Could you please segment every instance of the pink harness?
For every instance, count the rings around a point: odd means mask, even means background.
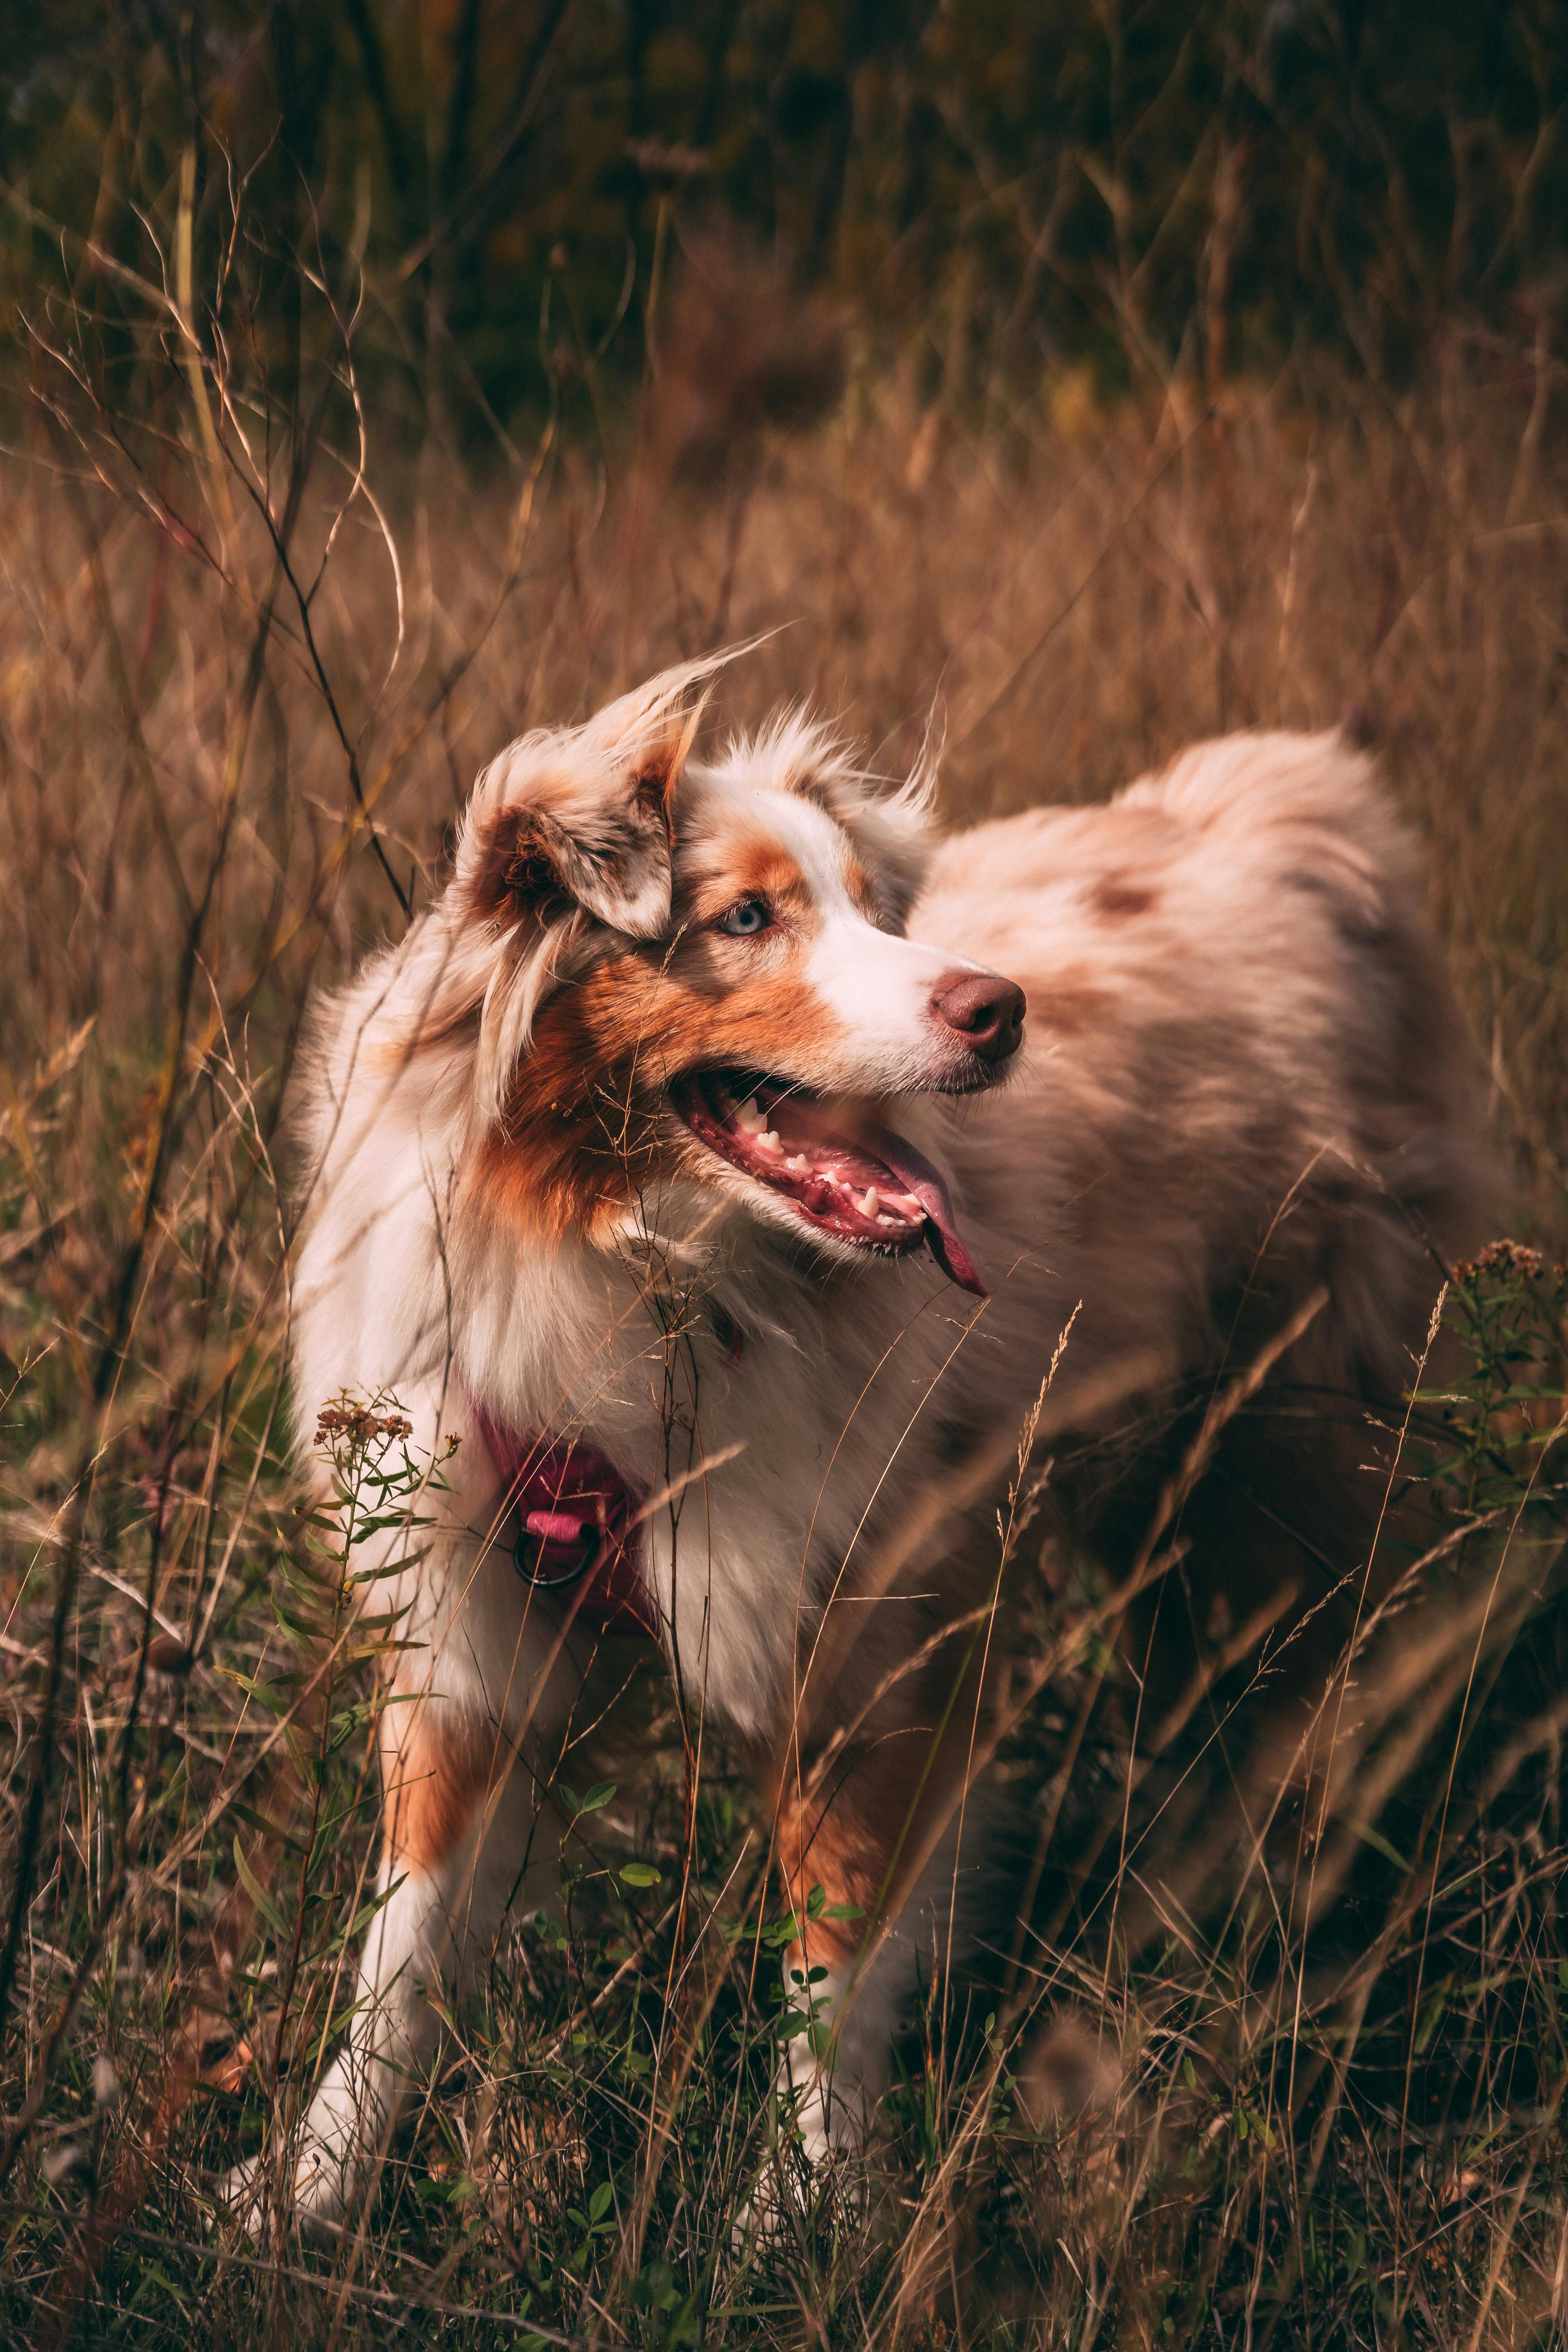
[[[569,1617],[605,1633],[660,1634],[659,1613],[637,1562],[645,1496],[628,1484],[605,1455],[578,1441],[552,1444],[501,1426],[470,1396],[468,1403],[521,1524],[513,1549],[513,1562],[523,1581],[546,1593],[568,1595]]]

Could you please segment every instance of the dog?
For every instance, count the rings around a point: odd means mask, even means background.
[[[808,2157],[860,2143],[924,1949],[956,1951],[987,1867],[985,1803],[973,1790],[1004,1507],[1026,1415],[1110,1448],[1059,1448],[1045,1499],[1075,1539],[1122,1559],[1222,1382],[1273,1348],[1236,1462],[1289,1478],[1292,1526],[1238,1473],[1208,1518],[1185,1521],[1188,1590],[1256,1601],[1264,1549],[1286,1613],[1306,1617],[1375,1524],[1383,1479],[1365,1470],[1365,1412],[1405,1390],[1447,1255],[1472,1237],[1485,1179],[1468,1046],[1421,903],[1416,854],[1367,756],[1340,734],[1247,733],[1200,745],[1101,807],[1044,807],[941,838],[929,761],[896,784],[869,776],[826,724],[798,709],[699,757],[699,720],[715,662],[673,668],[577,727],[526,734],[480,774],[461,820],[450,877],[426,913],[320,1010],[304,1090],[305,1197],[290,1339],[300,1449],[335,1400],[395,1397],[429,1456],[459,1441],[424,1496],[420,1555],[377,1588],[403,1642],[382,1727],[384,1850],[353,2025],[310,2105],[292,2192],[302,2212],[333,2218],[363,2189],[439,2038],[437,1990],[460,2000],[515,1901],[532,1911],[557,1893],[532,1837],[589,1679],[632,1644],[661,1649],[687,1712],[721,1724],[764,1787],[796,1935],[785,1969],[811,1983],[822,2031],[787,2053]],[[362,1558],[395,1565],[406,1538],[388,1531]]]

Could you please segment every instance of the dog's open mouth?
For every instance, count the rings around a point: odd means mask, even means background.
[[[958,1233],[947,1188],[940,1173],[912,1145],[865,1114],[839,1107],[837,1113],[801,1090],[754,1073],[721,1070],[700,1073],[683,1082],[672,1097],[677,1111],[699,1140],[749,1177],[784,1197],[806,1226],[843,1243],[885,1255],[901,1255],[928,1244],[937,1263],[955,1284],[984,1297],[986,1290]]]

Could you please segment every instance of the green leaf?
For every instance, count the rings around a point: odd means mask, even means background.
[[[821,1916],[828,1921],[851,1922],[862,1919],[867,1916],[863,1908],[850,1905],[837,1904],[825,1906]]]
[[[275,1935],[281,1938],[288,1935],[286,1924],[275,1901],[247,1859],[239,1834],[236,1832],[233,1842],[233,1852],[238,1876],[260,1915]]]
[[[1425,2056],[1448,2006],[1449,1979],[1445,1979],[1429,1998],[1424,2007],[1412,2046],[1415,2056]]]
[[[358,1941],[394,1893],[404,1882],[400,1877],[390,1888],[375,1895],[356,1912],[351,1920],[333,1935],[327,1948],[330,1956],[336,1956],[351,1944]]]
[[[647,1862],[634,1861],[621,1867],[616,1874],[624,1884],[637,1888],[650,1887],[660,1883],[661,1874],[656,1866]]]
[[[223,1669],[252,1700],[275,1715],[285,1713],[291,1703],[286,1690],[279,1686],[286,1678],[279,1676],[269,1682],[263,1683],[232,1669]]]
[[[579,1815],[586,1815],[602,1809],[613,1800],[616,1792],[616,1784],[609,1781],[597,1784],[587,1792],[577,1810]]]
[[[589,2219],[591,2223],[597,2223],[603,2219],[613,2200],[614,2193],[613,2181],[605,2180],[597,2186],[592,2193],[589,2204]]]
[[[235,1799],[230,1801],[229,1811],[247,1826],[299,1855],[304,1852],[303,1841],[242,1800]]]
[[[1381,1832],[1372,1825],[1352,1822],[1348,1824],[1366,1843],[1402,1871],[1409,1874],[1413,1866]]]

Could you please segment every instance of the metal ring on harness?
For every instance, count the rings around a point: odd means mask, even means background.
[[[605,1542],[606,1530],[589,1521],[583,1526],[581,1558],[559,1574],[548,1575],[539,1572],[551,1542],[558,1539],[534,1533],[524,1521],[519,1531],[513,1548],[513,1563],[517,1572],[524,1581],[542,1591],[555,1591],[575,1583],[597,1564]]]

